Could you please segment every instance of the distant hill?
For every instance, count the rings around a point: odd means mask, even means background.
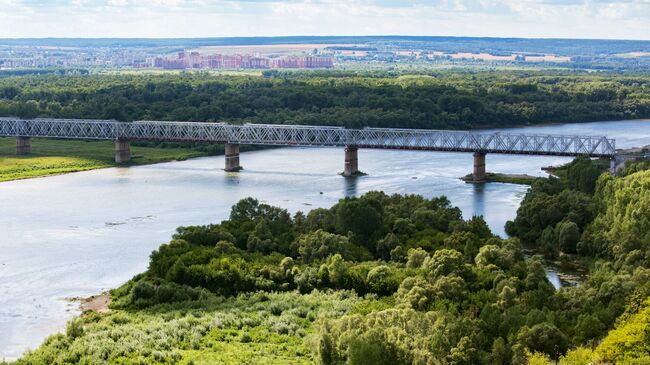
[[[650,41],[632,40],[563,39],[499,38],[459,37],[424,36],[286,36],[282,37],[240,37],[218,38],[40,38],[0,39],[0,45],[17,46],[23,45],[30,46],[87,47],[91,48],[98,47],[181,47],[255,45],[288,44],[373,44],[390,43],[399,44],[402,49],[433,50],[452,53],[459,52],[489,52],[496,54],[518,52],[541,54],[546,53],[567,56],[594,56],[636,52],[650,52]]]

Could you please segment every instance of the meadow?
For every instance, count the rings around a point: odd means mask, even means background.
[[[113,141],[54,140],[50,139],[32,139],[32,154],[24,156],[15,156],[15,138],[0,138],[0,181],[6,181],[38,177],[73,172],[118,166],[114,161],[115,149]],[[190,158],[204,156],[209,153],[190,148],[168,148],[137,146],[132,146],[131,150],[133,158],[129,163],[120,166],[138,165],[177,160],[184,160]]]
[[[308,348],[309,339],[314,337],[315,324],[319,318],[337,317],[353,311],[363,300],[352,292],[316,292],[304,296],[296,292],[280,293],[249,293],[230,298],[219,297],[206,292],[202,298],[190,303],[163,304],[137,311],[113,310],[110,314],[100,315],[90,312],[69,323],[65,334],[52,335],[39,350],[27,355],[26,364],[84,363],[89,364],[113,363],[128,364],[162,364],[166,363],[183,364],[313,364],[317,361]]]

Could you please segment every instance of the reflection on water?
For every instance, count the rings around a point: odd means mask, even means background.
[[[360,179],[360,177],[347,177],[343,178],[344,184],[344,195],[345,197],[349,197],[358,195],[357,188],[358,179]]]
[[[330,148],[284,148],[243,153],[240,160],[245,169],[239,173],[223,172],[223,156],[128,168],[114,168],[29,180],[0,183],[0,267],[0,358],[18,357],[27,347],[36,347],[48,335],[64,328],[65,321],[77,312],[75,307],[63,299],[67,297],[91,295],[119,285],[146,268],[150,252],[169,239],[177,226],[217,222],[228,217],[231,205],[248,195],[292,211],[331,206],[342,197],[362,194],[371,190],[382,190],[391,193],[420,194],[428,198],[444,195],[468,217],[481,214],[495,233],[504,235],[503,224],[514,217],[517,208],[526,191],[525,186],[498,183],[482,185],[466,184],[458,179],[472,170],[472,155],[467,153],[359,150],[360,168],[369,175],[355,178],[344,178],[338,175],[343,166],[343,150]],[[521,133],[531,130],[542,133],[580,133],[615,137],[619,147],[650,143],[650,129],[646,121],[623,122],[552,126],[518,129]],[[563,163],[570,159],[548,156],[487,155],[488,171],[542,176],[541,166]]]
[[[474,215],[485,215],[486,210],[485,207],[485,184],[473,184],[473,205]]]

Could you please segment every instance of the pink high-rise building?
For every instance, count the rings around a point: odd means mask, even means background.
[[[262,57],[258,54],[252,55],[242,55],[238,54],[226,55],[215,54],[211,55],[202,55],[196,51],[191,52],[179,52],[176,58],[167,58],[157,57],[152,60],[152,66],[171,69],[247,69],[288,68],[332,68],[335,60],[331,57],[315,56],[291,56],[275,59],[270,59]]]

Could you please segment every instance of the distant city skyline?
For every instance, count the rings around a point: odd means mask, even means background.
[[[611,1],[607,0],[410,0],[405,1],[383,0],[290,0],[286,1],[260,0],[233,1],[225,0],[12,0],[0,0],[0,38],[45,37],[220,37],[243,36],[324,35],[427,35],[495,37],[632,39],[650,40],[650,0]]]

